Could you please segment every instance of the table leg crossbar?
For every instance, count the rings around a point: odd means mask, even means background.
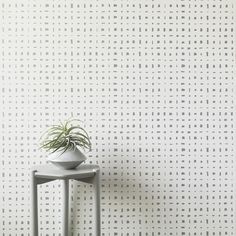
[[[38,227],[38,198],[37,187],[39,184],[43,184],[54,180],[56,179],[50,179],[38,178],[34,175],[36,171],[32,171],[31,182],[31,188],[32,194],[31,192],[32,200],[32,236],[38,236],[39,232]],[[75,180],[91,184],[93,184],[94,188],[95,217],[95,236],[100,236],[101,234],[100,203],[100,186],[99,171],[98,169],[93,177],[86,178],[82,179],[75,179]],[[68,227],[69,217],[68,212],[69,214],[69,179],[62,179],[62,202],[63,206],[62,213],[62,236],[69,236],[68,231],[69,233]]]

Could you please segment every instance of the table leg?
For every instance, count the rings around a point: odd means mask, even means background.
[[[63,206],[62,213],[62,236],[68,236],[68,220],[69,220],[68,216],[68,212],[69,190],[69,180],[65,179],[66,180],[62,180],[62,208]]]
[[[32,171],[31,174],[31,196],[32,218],[32,235],[34,236],[38,236],[38,207],[37,190],[37,184],[35,174],[36,171]]]
[[[100,236],[101,234],[101,220],[100,213],[101,215],[100,208],[100,173],[98,169],[94,178],[93,185],[94,183],[95,193],[95,199],[94,197],[95,203],[95,234],[96,236]]]

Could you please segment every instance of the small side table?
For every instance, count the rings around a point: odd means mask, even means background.
[[[86,183],[93,184],[95,192],[94,202],[95,204],[95,236],[101,236],[100,209],[100,185],[99,166],[95,165],[82,164],[75,169],[71,170],[65,170],[57,168],[49,164],[47,165],[36,166],[32,168],[31,178],[32,202],[32,236],[38,236],[38,207],[37,186],[51,181],[58,180],[58,179],[62,181],[62,196],[63,202],[62,219],[63,217],[62,224],[63,222],[62,229],[62,236],[68,236],[68,215],[69,185],[69,180],[71,179],[84,182]]]

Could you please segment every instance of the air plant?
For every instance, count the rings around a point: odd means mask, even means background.
[[[77,119],[70,119],[64,122],[60,122],[60,124],[51,126],[47,131],[42,134],[40,148],[44,149],[48,152],[53,153],[59,151],[63,153],[67,151],[68,150],[75,150],[75,148],[79,148],[91,150],[91,142],[89,137],[87,133],[84,128],[82,128],[79,123],[81,121]]]

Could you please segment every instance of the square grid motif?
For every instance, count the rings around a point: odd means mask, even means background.
[[[101,0],[44,0],[38,1],[16,0],[10,1],[2,0],[0,5],[1,75],[0,89],[1,125],[1,157],[0,234],[4,236],[23,235],[30,235],[30,211],[29,170],[32,165],[45,163],[45,154],[37,149],[38,137],[45,126],[72,116],[85,120],[84,125],[92,137],[93,151],[89,153],[87,162],[99,164],[101,168],[102,236],[235,236],[233,176],[234,171],[233,96],[235,56],[235,26],[234,1],[226,0],[146,0],[117,0],[113,1]],[[91,186],[80,184],[70,183],[71,201],[70,205],[71,215],[72,235],[93,235],[93,203]],[[61,235],[61,206],[60,181],[39,187],[40,227],[40,235]]]

